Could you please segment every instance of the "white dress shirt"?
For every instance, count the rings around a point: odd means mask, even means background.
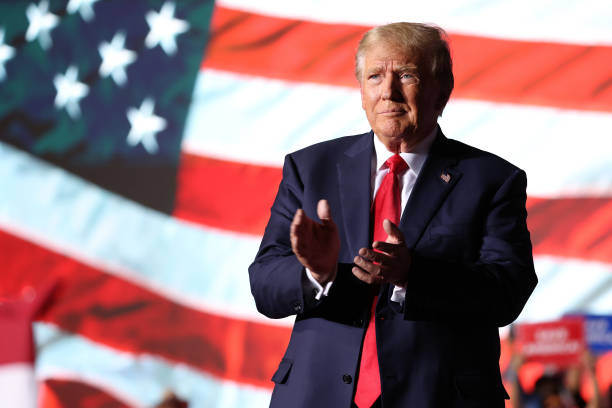
[[[418,176],[426,160],[432,144],[437,134],[437,125],[428,136],[424,139],[414,148],[412,152],[407,153],[401,152],[400,156],[405,160],[408,165],[408,169],[404,172],[399,181],[401,192],[401,213],[403,213]],[[388,167],[385,162],[395,153],[389,151],[376,135],[374,137],[374,150],[372,158],[371,182],[372,202],[384,178],[389,171]],[[334,281],[328,282],[324,287],[314,278],[309,270],[305,267],[304,284],[305,297],[307,300],[314,295],[314,300],[318,300],[327,295]],[[391,300],[399,303],[403,303],[405,298],[406,289],[395,285]]]

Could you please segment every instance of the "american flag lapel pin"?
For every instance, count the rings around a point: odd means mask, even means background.
[[[441,180],[448,184],[449,183],[451,179],[451,175],[447,172],[442,172],[440,176]]]

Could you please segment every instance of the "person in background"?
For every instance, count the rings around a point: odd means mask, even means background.
[[[171,391],[167,391],[164,395],[162,400],[153,408],[188,408],[188,404],[186,401],[182,400]]]
[[[597,379],[596,371],[597,357],[587,350],[583,353],[581,364],[570,366],[565,373],[565,387],[571,395],[576,405],[580,408],[603,408],[600,390]],[[592,388],[593,393],[590,400],[586,402],[581,393],[582,379],[584,375]]]
[[[565,370],[555,370],[546,372],[535,382],[534,389],[531,393],[527,393],[523,390],[519,378],[519,372],[525,361],[524,356],[512,344],[513,354],[509,366],[504,376],[510,385],[509,394],[512,408],[603,408],[602,401],[596,375],[596,357],[587,350],[583,353],[581,364],[572,365]],[[593,389],[593,393],[588,403],[582,396],[581,390],[583,374],[585,375]]]

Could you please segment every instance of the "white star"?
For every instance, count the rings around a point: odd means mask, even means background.
[[[4,80],[6,76],[6,71],[4,67],[5,63],[9,60],[14,57],[15,53],[15,49],[12,47],[4,44],[4,29],[0,29],[0,81]]]
[[[100,67],[99,72],[102,77],[107,77],[111,75],[116,84],[121,86],[125,84],[127,80],[127,76],[125,70],[126,66],[132,63],[136,60],[136,52],[124,48],[125,40],[125,34],[119,32],[114,35],[111,43],[103,42],[98,48],[100,54],[102,58],[102,63]]]
[[[56,15],[52,14],[48,11],[49,5],[47,0],[41,0],[38,6],[30,4],[26,10],[26,14],[29,24],[25,37],[27,41],[32,41],[38,38],[38,40],[42,48],[46,50],[53,44],[50,35],[50,31],[58,25],[59,19]]]
[[[146,21],[151,28],[145,40],[145,44],[148,48],[152,48],[159,44],[167,55],[171,55],[175,53],[177,49],[176,40],[176,36],[185,32],[189,29],[189,25],[185,20],[174,19],[175,4],[172,2],[165,2],[162,7],[159,13],[151,11],[146,14]]]
[[[78,70],[76,66],[70,66],[67,70],[65,75],[57,74],[54,79],[54,84],[57,90],[57,94],[55,100],[55,105],[58,110],[65,107],[69,115],[73,120],[79,117],[81,112],[79,105],[79,101],[89,93],[89,86],[78,81]]]
[[[139,109],[132,107],[127,110],[127,116],[131,125],[131,129],[127,137],[127,142],[132,146],[142,143],[144,148],[148,153],[153,154],[157,152],[158,146],[155,135],[166,128],[166,121],[164,118],[157,116],[153,113],[154,107],[154,101],[150,98],[146,98],[142,103]]]
[[[69,0],[67,7],[67,12],[72,14],[78,11],[83,19],[84,20],[90,22],[94,17],[93,4],[100,0]]]

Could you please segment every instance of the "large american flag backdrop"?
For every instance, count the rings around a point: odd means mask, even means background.
[[[353,56],[360,36],[372,25],[403,20],[436,23],[449,31],[457,87],[439,123],[447,135],[505,157],[527,171],[529,224],[540,283],[519,320],[537,322],[576,312],[612,314],[612,9],[607,1],[379,1],[261,1],[69,0],[0,2],[0,297],[14,299],[26,291],[54,281],[57,287],[37,317],[34,330],[36,349],[35,371],[40,383],[40,407],[152,406],[170,389],[194,407],[267,407],[273,373],[289,338],[292,320],[270,321],[257,314],[249,290],[247,268],[256,252],[281,175],[280,166],[286,153],[318,141],[369,130],[353,73]],[[603,356],[598,368],[603,387],[612,382],[612,356]],[[508,364],[505,347],[501,365]]]

